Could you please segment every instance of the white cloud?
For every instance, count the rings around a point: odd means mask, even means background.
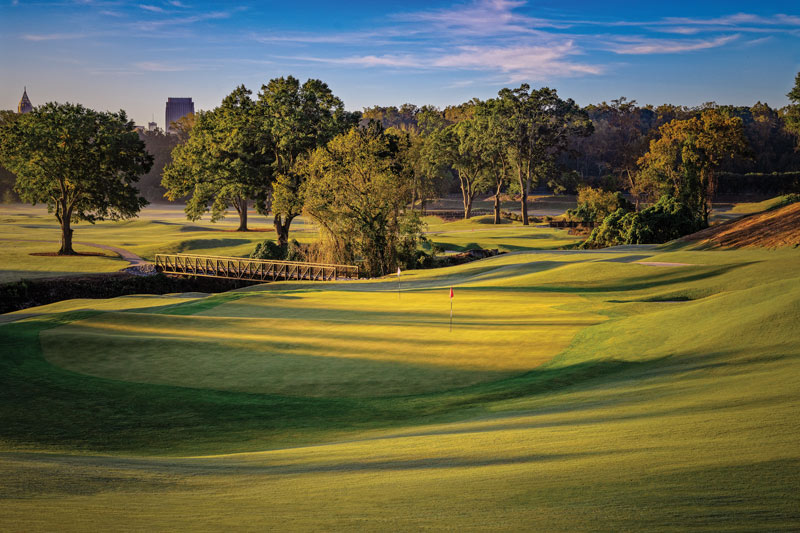
[[[337,58],[313,57],[293,57],[298,60],[369,67],[411,68],[422,69],[486,71],[505,74],[508,81],[513,82],[524,80],[542,80],[546,78],[601,74],[604,70],[603,66],[574,62],[567,57],[579,53],[573,42],[568,41],[560,44],[525,45],[504,47],[500,46],[462,46],[457,48],[455,53],[425,54],[394,54],[353,56]]]
[[[83,34],[55,33],[49,34],[25,34],[21,37],[25,40],[37,42],[41,41],[62,40],[79,39],[84,38],[88,35]]]
[[[158,6],[146,4],[140,4],[139,7],[144,10],[152,12],[160,13],[164,13],[165,11],[164,9]]]
[[[655,54],[678,53],[701,50],[719,47],[729,43],[739,38],[739,34],[731,35],[708,40],[684,40],[650,39],[643,38],[635,39],[619,39],[608,45],[608,50],[618,54],[627,55],[638,55]]]

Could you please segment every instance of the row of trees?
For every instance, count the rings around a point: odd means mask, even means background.
[[[499,91],[497,98],[445,108],[403,106],[388,129],[376,120],[386,109],[367,109],[364,114],[345,112],[343,104],[322,81],[287,78],[272,79],[255,97],[244,85],[236,88],[216,109],[185,119],[163,172],[162,184],[169,199],[187,198],[186,214],[193,220],[210,211],[214,221],[232,206],[239,214],[241,231],[247,230],[247,209],[252,203],[260,213],[273,215],[279,246],[286,248],[291,221],[304,211],[320,223],[334,259],[351,261],[361,256],[372,273],[384,272],[416,249],[420,236],[419,219],[410,212],[449,180],[459,184],[467,219],[476,195],[491,189],[495,198],[495,222],[499,222],[499,198],[504,189],[519,195],[523,223],[527,223],[527,196],[532,186],[548,181],[554,189],[569,171],[569,165],[582,157],[575,148],[590,137],[598,122],[571,100],[562,100],[552,88],[533,90],[527,85]],[[46,104],[23,116],[4,112],[0,118],[0,162],[16,176],[15,190],[24,201],[46,203],[62,224],[62,253],[72,253],[70,221],[133,217],[146,202],[139,195],[134,183],[151,169],[154,160],[124,113],[100,113],[76,105]],[[651,131],[641,127],[642,110],[623,98],[602,110],[614,126],[618,142],[608,150],[609,169],[624,177],[625,189],[652,202],[665,194],[706,225],[719,170],[735,158],[752,157],[753,143],[745,120],[733,108],[708,105],[699,110],[657,108],[658,117],[675,116]],[[800,73],[789,96],[794,104],[779,114],[783,134],[800,135]],[[678,212],[672,205],[660,212]]]

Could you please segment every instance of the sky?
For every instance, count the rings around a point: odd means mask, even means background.
[[[722,104],[749,105],[759,101],[782,107],[800,69],[800,3],[790,2],[697,1],[643,2],[563,0],[373,1],[217,2],[185,0],[104,1],[100,0],[50,1],[0,0],[0,109],[15,109],[25,87],[34,106],[51,101],[79,103],[98,110],[123,110],[140,125],[154,119],[162,128],[167,97],[192,97],[197,109],[212,109],[238,85],[244,84],[255,93],[272,78],[289,75],[302,79],[317,78],[327,83],[351,111],[374,105],[431,104],[442,107],[476,98],[492,98],[502,87],[517,87],[522,83],[555,88],[562,98],[573,98],[580,106],[625,97],[641,104],[675,104],[693,106],[712,101]]]

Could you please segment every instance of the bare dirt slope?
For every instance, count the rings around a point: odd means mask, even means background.
[[[771,248],[791,246],[800,246],[800,203],[795,203],[784,207],[744,217],[736,220],[713,226],[683,238],[684,241],[695,241],[711,247],[766,247]]]

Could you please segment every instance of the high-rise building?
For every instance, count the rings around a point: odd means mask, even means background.
[[[151,132],[153,132],[157,130],[157,123],[153,121],[149,122],[148,123],[147,130]]]
[[[27,113],[33,110],[33,107],[28,97],[27,92],[25,86],[22,97],[18,105],[18,113],[22,114]]]
[[[165,131],[168,133],[176,133],[171,125],[184,116],[190,114],[194,114],[194,104],[191,98],[183,98],[169,97],[166,104],[165,121]]]

